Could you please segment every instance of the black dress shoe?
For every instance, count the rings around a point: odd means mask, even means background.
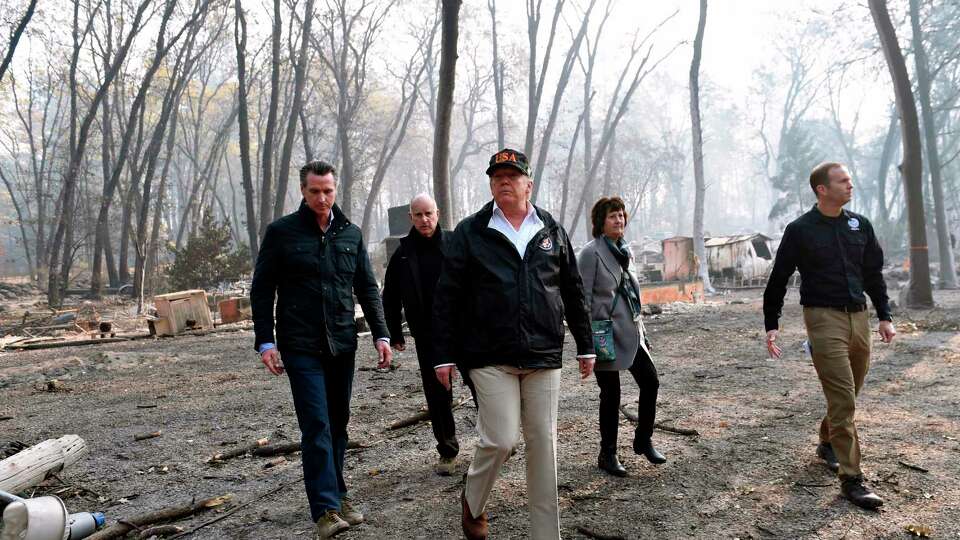
[[[634,439],[633,448],[635,453],[644,456],[651,464],[662,464],[667,461],[665,457],[654,448],[650,439],[642,440]]]
[[[862,478],[857,477],[847,479],[842,482],[841,489],[843,496],[859,507],[872,510],[877,508],[883,505],[883,500],[864,485]]]
[[[816,452],[817,456],[823,460],[829,469],[835,473],[839,471],[839,463],[831,444],[827,442],[821,442],[817,447]]]
[[[615,452],[607,451],[601,451],[598,457],[598,467],[601,469],[614,476],[621,477],[627,476],[627,471],[619,461]]]

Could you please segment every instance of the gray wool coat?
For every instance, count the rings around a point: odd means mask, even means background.
[[[645,344],[642,320],[634,321],[627,299],[621,295],[617,303],[615,312],[611,314],[615,294],[623,272],[620,265],[603,238],[596,238],[585,244],[578,257],[578,266],[583,282],[586,302],[591,313],[592,321],[612,319],[616,358],[614,362],[596,362],[594,369],[598,371],[624,370],[630,368],[640,346],[649,355]],[[635,287],[639,290],[639,283],[631,276]]]

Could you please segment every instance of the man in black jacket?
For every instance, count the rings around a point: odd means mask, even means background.
[[[353,294],[357,296],[375,340],[381,368],[390,366],[392,353],[377,286],[359,228],[351,223],[336,204],[336,181],[334,167],[322,161],[313,161],[300,168],[300,183],[303,200],[298,211],[276,220],[267,227],[260,247],[251,289],[251,300],[255,333],[255,348],[269,371],[276,376],[288,372],[302,440],[304,479],[312,517],[316,524],[314,539],[327,539],[364,519],[348,498],[343,473],[357,337]],[[276,341],[274,337],[274,302],[276,298]]]
[[[882,274],[883,254],[871,224],[865,217],[843,209],[852,197],[852,180],[845,166],[834,161],[817,165],[810,175],[810,185],[818,199],[814,208],[788,225],[784,232],[764,295],[763,307],[768,351],[772,357],[780,358],[782,351],[776,343],[779,333],[779,319],[789,278],[798,268],[801,276],[800,298],[813,361],[827,401],[827,414],[821,423],[817,453],[840,477],[842,494],[858,506],[872,509],[882,505],[883,500],[863,485],[859,440],[854,420],[856,401],[869,367],[871,348],[871,335],[865,293],[872,299],[879,321],[879,335],[888,344],[895,336],[885,284]]]
[[[449,389],[455,366],[471,378],[478,401],[478,430],[480,438],[461,496],[462,524],[467,539],[486,538],[489,528],[484,508],[499,471],[519,439],[521,424],[525,441],[530,538],[555,540],[560,538],[556,467],[556,432],[561,363],[564,337],[564,316],[576,342],[582,378],[591,374],[595,357],[591,338],[590,321],[574,253],[566,232],[548,213],[529,202],[533,183],[527,158],[520,151],[504,149],[492,156],[487,171],[493,200],[458,225],[449,240],[434,300],[434,330],[437,353],[436,376]]]
[[[412,225],[409,234],[400,240],[400,245],[391,257],[387,267],[382,294],[384,310],[393,348],[399,351],[405,350],[402,322],[405,314],[410,332],[416,341],[417,354],[425,397],[440,458],[435,470],[439,475],[447,476],[453,473],[459,448],[452,409],[452,392],[439,383],[434,371],[436,355],[432,338],[432,315],[435,287],[440,274],[445,236],[439,224],[439,211],[433,198],[426,194],[420,194],[412,199],[409,206],[409,214]]]

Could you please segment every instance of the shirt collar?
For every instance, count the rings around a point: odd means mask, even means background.
[[[533,204],[529,201],[527,201],[527,212],[524,221],[530,220],[532,215],[535,215],[535,209]],[[504,213],[499,207],[495,200],[493,202],[493,214],[503,219],[507,219]]]

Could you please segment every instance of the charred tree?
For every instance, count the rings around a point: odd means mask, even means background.
[[[18,43],[20,39],[35,11],[37,0],[30,0],[25,13],[21,18],[18,24],[12,31],[8,46],[3,58],[0,62],[0,81],[2,81],[4,75],[9,66]]]
[[[936,120],[931,102],[931,75],[924,42],[924,34],[921,26],[919,0],[909,0],[909,6],[915,67],[917,96],[920,106],[927,161],[927,169],[929,173],[936,223],[937,240],[940,269],[939,274],[939,285],[943,288],[956,289],[958,284],[952,246],[949,232],[951,228],[945,207],[942,170],[937,133]]]
[[[904,300],[906,306],[912,308],[928,308],[933,306],[932,290],[930,280],[929,258],[925,227],[925,213],[923,197],[922,166],[922,152],[918,117],[907,68],[885,0],[868,0],[871,14],[875,24],[892,81],[901,122],[901,137],[903,153],[900,169],[903,180],[909,231],[910,255],[910,277]]]
[[[453,225],[451,206],[449,155],[450,127],[451,126],[457,55],[457,45],[459,33],[459,12],[462,0],[442,0],[441,51],[437,105],[437,124],[434,137],[433,158],[434,195],[441,211],[440,217],[443,228],[452,231]]]
[[[252,264],[256,261],[258,252],[259,238],[254,199],[254,192],[251,167],[250,132],[247,100],[246,55],[247,31],[245,18],[240,0],[235,0],[235,44],[237,59],[238,80],[237,91],[239,138],[240,159],[242,179],[245,201],[247,233]]]
[[[704,174],[703,142],[699,93],[699,73],[702,54],[702,46],[705,30],[707,10],[707,0],[700,0],[700,13],[698,25],[693,47],[694,51],[689,75],[690,107],[692,131],[692,144],[695,185],[695,200],[693,226],[693,235],[694,251],[699,263],[699,274],[703,282],[705,292],[714,293],[710,280],[704,240],[704,211],[706,188]]]

